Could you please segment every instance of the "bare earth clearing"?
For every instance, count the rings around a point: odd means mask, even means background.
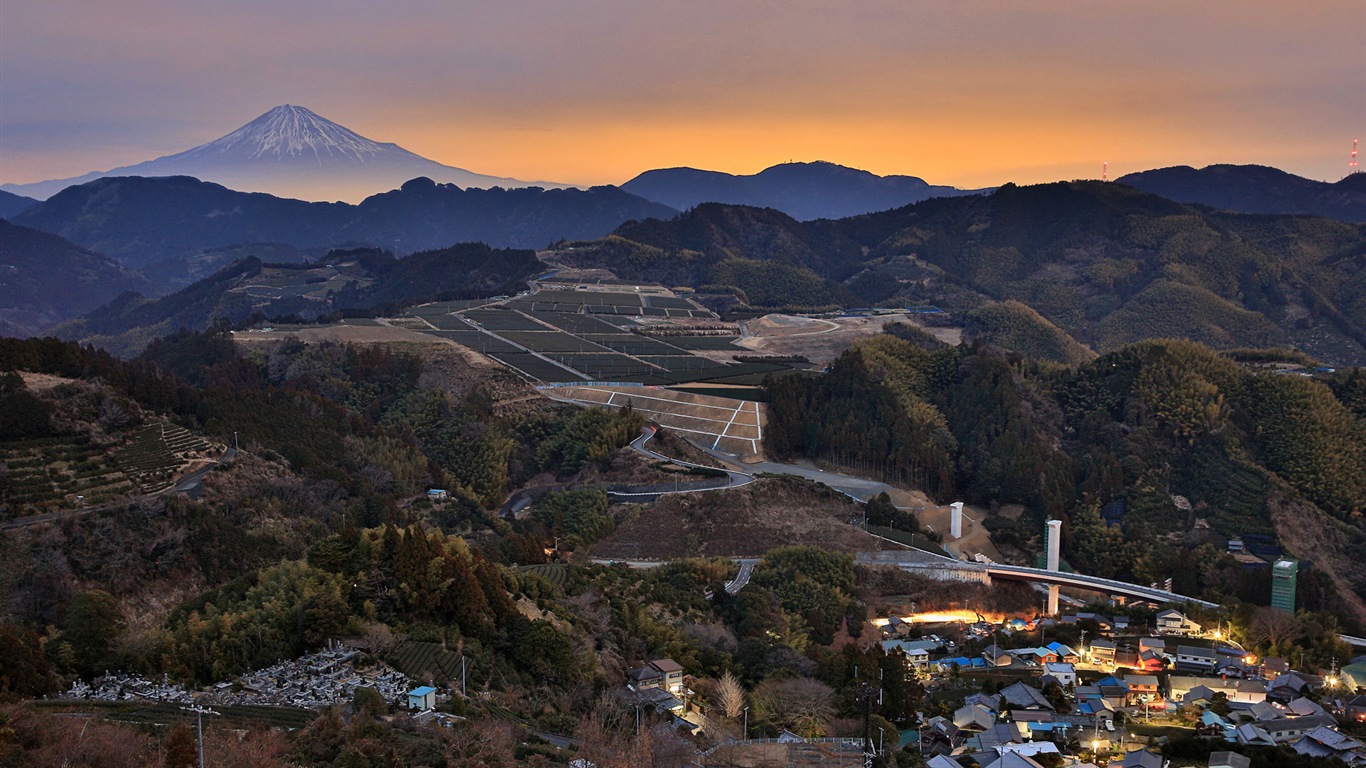
[[[916,314],[900,313],[868,317],[808,318],[788,315],[772,314],[742,323],[743,337],[737,344],[763,354],[774,355],[801,355],[810,360],[813,366],[822,367],[829,364],[859,338],[880,333],[885,323],[899,322],[920,326],[940,340],[952,345],[961,343],[962,329],[923,326]]]
[[[738,488],[699,493],[671,495],[639,508],[638,518],[621,523],[612,534],[596,543],[589,552],[594,558],[629,559],[669,559],[700,556],[757,556],[779,546],[803,544],[849,553],[906,547],[868,535],[849,524],[862,515],[861,506],[833,491],[821,491],[805,481],[764,477],[751,484]],[[630,515],[632,505],[618,505],[613,508],[614,516]]]

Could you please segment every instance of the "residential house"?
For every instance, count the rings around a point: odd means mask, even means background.
[[[1292,745],[1296,752],[1304,756],[1336,758],[1351,766],[1366,765],[1366,743],[1341,733],[1333,728],[1325,725],[1317,727],[1306,733]]]
[[[1219,751],[1210,753],[1209,762],[1209,768],[1250,768],[1251,762],[1251,758],[1236,752],[1226,751]]]
[[[1044,664],[1044,675],[1054,677],[1060,685],[1064,687],[1075,686],[1077,679],[1077,675],[1075,667],[1073,663],[1053,662]]]
[[[1279,703],[1287,703],[1308,691],[1315,690],[1323,685],[1323,677],[1292,671],[1278,676],[1267,685],[1267,698]]]
[[[1018,661],[1017,657],[1008,650],[1004,649],[997,645],[993,644],[987,646],[982,652],[982,656],[989,666],[1002,667],[1009,667],[1016,664]]]
[[[927,768],[963,768],[960,764],[951,758],[941,754],[935,754],[926,761]]]
[[[1129,629],[1130,621],[1129,616],[1117,615],[1113,617],[1111,624],[1114,631],[1119,632],[1125,632]]]
[[[1136,651],[1124,649],[1115,652],[1113,664],[1115,668],[1123,668],[1134,669],[1138,668],[1140,663],[1139,655]]]
[[[1136,669],[1146,672],[1158,672],[1165,668],[1167,661],[1165,655],[1155,650],[1144,650],[1139,653]]]
[[[1112,761],[1112,767],[1117,763],[1123,768],[1163,768],[1164,762],[1160,754],[1150,752],[1145,749],[1136,749],[1126,753],[1122,761]]]
[[[429,489],[427,492],[427,498],[431,501],[445,501],[448,497],[448,492],[444,489]]]
[[[1355,720],[1359,722],[1366,722],[1366,694],[1360,694],[1350,698],[1345,702],[1344,713],[1347,718]]]
[[[1107,639],[1099,638],[1092,641],[1089,647],[1090,657],[1093,664],[1104,665],[1113,665],[1117,648],[1116,642]]]
[[[671,693],[676,695],[682,693],[684,671],[683,667],[673,660],[665,658],[653,661],[649,664],[663,675],[663,688]]]
[[[410,710],[419,711],[434,709],[436,704],[436,688],[429,686],[422,686],[408,691],[408,707]]]
[[[976,732],[981,732],[996,726],[996,715],[994,711],[979,704],[967,704],[955,711],[953,717],[953,722],[959,729]]]
[[[1128,694],[1126,704],[1130,706],[1146,702],[1154,702],[1161,698],[1158,688],[1158,680],[1157,676],[1132,674],[1125,676],[1124,682],[1128,687]]]
[[[1324,714],[1296,717],[1284,717],[1266,721],[1258,722],[1257,726],[1270,735],[1273,741],[1279,744],[1289,744],[1298,740],[1306,734],[1321,726],[1336,727],[1336,720],[1333,716]]]
[[[1159,653],[1165,653],[1166,649],[1166,643],[1164,639],[1159,637],[1145,637],[1139,639],[1138,646],[1140,653],[1146,651],[1156,651]]]
[[[922,752],[927,755],[947,755],[952,754],[965,744],[967,733],[960,729],[950,720],[944,717],[936,716],[926,721],[920,731]]]
[[[628,687],[634,691],[638,691],[650,688],[661,688],[675,695],[682,693],[683,689],[683,667],[671,659],[658,659],[642,667],[630,670],[628,674]]]
[[[1188,618],[1182,613],[1174,609],[1167,609],[1157,614],[1156,621],[1157,631],[1162,634],[1168,634],[1186,636],[1199,634],[1202,629],[1202,625]]]
[[[1221,738],[1230,743],[1237,743],[1236,727],[1225,718],[1210,710],[1206,710],[1202,715],[1200,722],[1197,726],[1197,733],[1201,735]]]
[[[1181,645],[1177,647],[1175,668],[1180,671],[1199,673],[1211,673],[1215,670],[1217,659],[1216,652],[1212,648]]]
[[[1054,711],[1054,708],[1040,690],[1021,682],[1017,682],[999,691],[1000,695],[1011,709],[1034,710],[1043,710]]]
[[[1108,676],[1093,683],[1104,699],[1112,708],[1117,709],[1126,705],[1129,690],[1127,684],[1122,680],[1114,676]]]
[[[1252,723],[1243,723],[1236,728],[1235,733],[1237,743],[1247,746],[1274,746],[1275,742],[1268,733]]]
[[[1006,752],[1000,756],[997,760],[989,762],[982,767],[984,768],[1043,768],[1041,764],[1028,756],[1012,752]]]
[[[942,649],[942,644],[933,640],[924,639],[920,640],[886,640],[881,643],[884,652],[889,653],[898,651],[904,654],[907,662],[913,666],[922,669],[928,666],[930,659],[930,653]]]
[[[1056,661],[1065,663],[1074,664],[1078,663],[1081,659],[1079,654],[1068,646],[1059,642],[1055,641],[1048,644],[1046,647],[1055,653],[1057,657]]]

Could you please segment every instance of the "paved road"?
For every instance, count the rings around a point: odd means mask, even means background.
[[[752,558],[745,558],[737,561],[740,565],[740,569],[735,578],[724,586],[725,591],[731,595],[736,594],[748,584],[754,568],[760,559]]]
[[[25,517],[0,523],[0,530],[12,530],[37,524],[81,517],[92,513],[101,512],[125,506],[134,502],[174,493],[190,493],[198,488],[205,474],[218,466],[235,458],[237,449],[230,446],[218,460],[184,476],[173,486],[135,499],[97,506],[66,510]]]
[[[663,461],[689,467],[705,469],[717,469],[713,467],[709,467],[663,455],[649,448],[646,444],[655,436],[656,430],[647,424],[642,430],[642,434],[631,443],[630,447],[643,455],[658,461]],[[723,468],[729,479],[729,483],[725,488],[732,488],[746,485],[754,481],[753,473],[739,470],[725,462],[728,466]],[[700,492],[706,490],[716,490],[714,487],[705,489],[685,489],[677,491],[661,491],[660,495],[667,493],[677,493]]]

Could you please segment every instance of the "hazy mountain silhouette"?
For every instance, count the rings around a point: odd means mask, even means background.
[[[368,198],[360,204],[308,202],[240,191],[188,177],[100,179],[67,189],[14,217],[16,223],[56,234],[140,270],[159,265],[149,275],[200,277],[205,269],[179,269],[176,263],[200,260],[206,251],[256,244],[276,244],[302,250],[361,245],[383,247],[400,255],[477,241],[496,247],[539,248],[558,240],[602,237],[627,220],[673,216],[677,211],[610,187],[547,190],[538,188],[480,189],[437,184],[428,178],[412,179],[399,189]],[[158,294],[185,283],[158,284]]]
[[[1129,174],[1119,178],[1117,182],[1179,202],[1200,204],[1224,210],[1248,213],[1312,214],[1353,222],[1366,222],[1366,173],[1350,176],[1336,183],[1321,182],[1290,174],[1275,168],[1256,165],[1212,165],[1198,170],[1188,166],[1178,166]]]
[[[962,190],[948,186],[935,186],[913,176],[878,176],[869,172],[825,162],[779,164],[753,175],[738,175],[687,168],[658,169],[645,172],[620,186],[626,191],[680,210],[711,202],[773,208],[799,220],[838,218],[895,208],[930,198],[982,193],[986,190]]]
[[[0,335],[27,336],[100,306],[126,291],[146,291],[151,287],[141,276],[104,256],[84,249],[57,236],[13,224],[0,218]]]
[[[0,191],[0,219],[7,219],[35,205],[38,201],[34,199],[3,191]]]

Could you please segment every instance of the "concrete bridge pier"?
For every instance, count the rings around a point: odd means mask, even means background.
[[[1060,564],[1060,556],[1061,520],[1047,520],[1047,560],[1046,567],[1048,571],[1058,572]],[[1054,616],[1058,615],[1059,587],[1056,583],[1047,586],[1047,604],[1046,611],[1048,616]]]

